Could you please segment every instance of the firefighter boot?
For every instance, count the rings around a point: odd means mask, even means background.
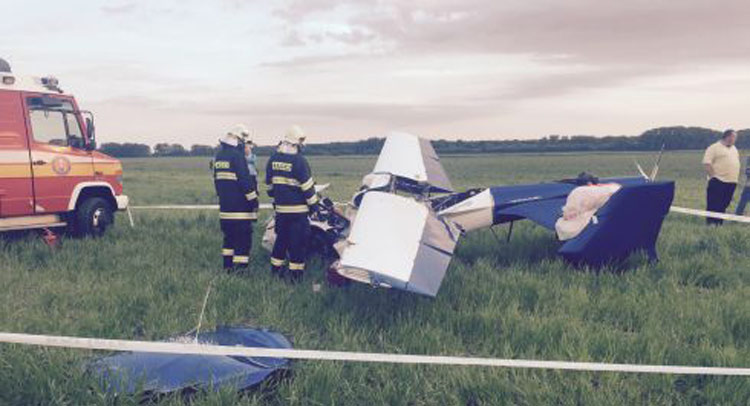
[[[290,284],[297,284],[303,281],[304,271],[290,271],[288,280]]]
[[[285,272],[286,259],[277,258],[272,255],[270,259],[271,267],[271,274],[280,278],[283,279]]]
[[[228,256],[224,256],[223,259],[223,267],[224,271],[229,272],[232,270],[233,265],[231,256],[227,257]]]
[[[284,279],[286,272],[284,266],[278,266],[272,265],[271,268],[271,274],[281,279]]]

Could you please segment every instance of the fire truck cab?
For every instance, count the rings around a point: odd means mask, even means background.
[[[6,61],[0,58],[0,231],[68,226],[77,235],[101,235],[114,221],[114,211],[127,209],[128,199],[123,193],[121,162],[96,150],[93,116],[90,112],[80,110],[73,96],[62,91],[54,77],[23,77],[14,75]]]

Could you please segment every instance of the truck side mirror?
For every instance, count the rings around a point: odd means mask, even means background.
[[[96,149],[95,130],[93,120],[91,117],[86,117],[86,137],[88,142],[86,144],[86,151],[92,151]]]

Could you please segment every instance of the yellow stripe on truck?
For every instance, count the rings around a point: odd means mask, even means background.
[[[28,162],[24,164],[13,164],[9,165],[5,164],[0,164],[0,178],[31,178],[31,170]]]
[[[65,173],[56,173],[50,164],[44,165],[35,165],[33,168],[34,177],[57,177],[76,176],[83,177],[85,176],[94,177],[94,171],[91,164],[72,164],[69,171]]]

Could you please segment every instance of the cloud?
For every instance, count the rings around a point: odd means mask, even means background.
[[[361,56],[346,54],[341,55],[320,55],[290,58],[274,61],[263,62],[259,64],[260,67],[273,68],[283,68],[287,69],[306,68],[330,64],[334,64],[338,62],[346,61],[350,61],[360,57]]]
[[[9,33],[23,33],[24,24],[38,19],[61,34],[46,39],[32,33],[12,35],[11,55],[19,70],[53,72],[91,109],[101,108],[102,134],[128,138],[133,130],[132,117],[138,117],[137,132],[142,139],[204,133],[247,119],[273,133],[293,122],[318,127],[318,131],[340,139],[381,129],[400,128],[444,134],[493,134],[515,132],[523,136],[582,132],[619,133],[667,122],[686,120],[691,124],[730,122],[747,110],[750,63],[750,25],[743,21],[750,12],[750,3],[737,1],[682,0],[678,2],[635,0],[624,2],[592,0],[412,0],[284,0],[272,3],[255,0],[226,0],[203,2],[196,0],[156,0],[149,2],[117,0],[106,6],[76,11],[60,2],[53,11],[42,17],[29,5],[25,16],[9,20]],[[90,29],[63,24],[80,11]],[[722,83],[731,74],[737,80]],[[62,58],[75,53],[79,58]]]
[[[669,70],[652,67],[634,66],[604,66],[599,68],[584,69],[580,71],[553,73],[527,79],[516,80],[508,89],[499,90],[497,94],[497,99],[504,100],[520,100],[539,99],[555,97],[578,91],[589,91],[595,89],[603,89],[623,86],[644,76],[651,76],[666,72]]]
[[[306,19],[312,14],[324,11],[333,10],[343,2],[336,0],[292,0],[283,6],[275,10],[273,14],[274,16],[278,17],[291,24],[296,24]]]
[[[350,30],[342,32],[336,32],[328,31],[325,33],[325,37],[332,40],[349,45],[357,46],[358,45],[371,43],[377,39],[376,35],[359,28],[355,28]]]
[[[750,25],[745,21],[750,12],[750,2],[736,0],[717,3],[709,0],[685,0],[678,2],[656,2],[649,0],[636,0],[625,2],[603,2],[598,0],[542,1],[447,0],[415,1],[382,0],[375,4],[358,0],[293,0],[274,13],[288,25],[301,28],[295,32],[299,41],[312,46],[322,43],[339,43],[347,50],[335,57],[292,58],[284,61],[266,63],[267,67],[290,67],[343,61],[347,55],[400,58],[439,57],[446,59],[469,59],[479,55],[526,55],[543,65],[582,68],[513,82],[512,89],[478,97],[501,98],[535,98],[560,95],[576,89],[616,86],[638,79],[729,63],[750,64]]]
[[[234,117],[241,116],[270,120],[284,119],[290,122],[305,122],[311,119],[353,123],[365,123],[392,128],[415,126],[426,124],[432,125],[460,121],[487,114],[490,110],[497,111],[485,105],[471,104],[453,104],[449,103],[437,104],[375,103],[362,102],[348,103],[331,102],[303,103],[290,102],[286,103],[231,103],[221,102],[214,103],[209,101],[199,104],[182,103],[171,106],[177,110],[199,114]]]
[[[706,0],[685,0],[678,2],[656,2],[649,0],[637,0],[625,2],[602,2],[597,0],[543,1],[445,0],[405,2],[394,0],[384,0],[375,5],[370,2],[319,0],[308,1],[294,0],[274,13],[292,26],[309,19],[325,26],[342,17],[341,9],[348,9],[346,21],[350,28],[347,32],[326,31],[325,38],[346,44],[393,43],[395,51],[408,54],[495,53],[517,53],[537,55],[541,57],[563,55],[578,63],[605,64],[701,64],[717,60],[750,58],[750,31],[746,16],[750,13],[750,2],[736,0],[717,3]]]
[[[100,10],[106,14],[115,15],[120,15],[131,14],[137,10],[137,5],[132,2],[128,3],[124,3],[116,5],[101,6]]]
[[[750,9],[750,3],[742,1],[722,2],[688,0],[677,2],[657,2],[642,0],[623,2],[604,2],[593,0],[529,2],[498,2],[490,0],[469,0],[465,1],[439,1],[426,8],[419,3],[393,2],[376,12],[361,11],[349,22],[374,33],[381,39],[393,41],[402,52],[437,53],[457,52],[468,53],[525,53],[539,55],[567,55],[572,61],[596,64],[663,64],[702,63],[717,59],[750,59],[750,42],[738,38],[750,38],[750,26],[745,22]]]
[[[288,30],[281,42],[281,45],[287,47],[301,47],[305,46],[306,42],[302,38],[297,30],[293,29],[292,30]]]

